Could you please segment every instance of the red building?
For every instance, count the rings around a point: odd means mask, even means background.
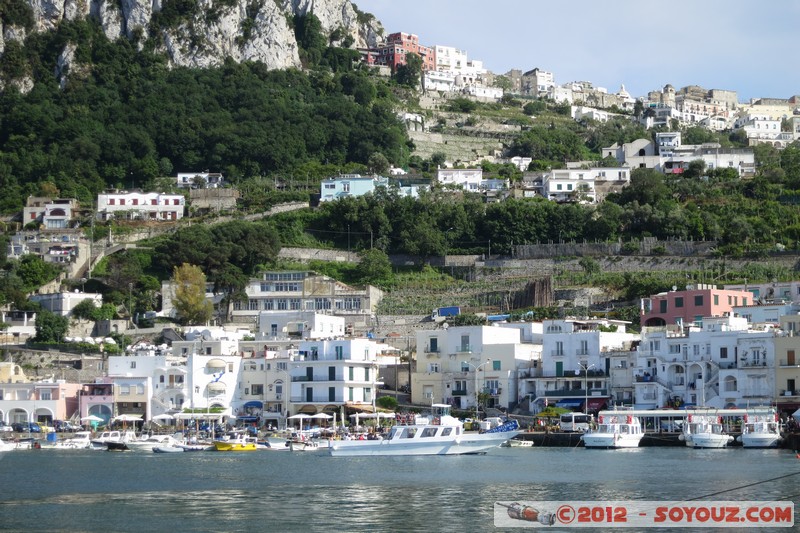
[[[753,303],[753,294],[742,290],[734,290],[718,289],[712,285],[689,286],[683,291],[672,291],[655,295],[641,300],[640,315],[640,325],[650,327],[681,323],[687,324],[698,321],[702,321],[702,317],[724,316],[725,313],[731,313],[734,306],[745,306]]]
[[[387,66],[394,72],[398,66],[406,64],[406,57],[408,53],[413,53],[419,56],[422,60],[422,71],[435,70],[435,52],[433,48],[420,45],[418,35],[399,32],[388,35],[385,43],[377,48],[363,51],[367,64]]]

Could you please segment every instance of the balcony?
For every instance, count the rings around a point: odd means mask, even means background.
[[[760,368],[767,367],[767,362],[758,360],[753,361],[741,360],[739,363],[739,368]]]
[[[456,347],[455,352],[458,353],[470,353],[474,350],[472,345],[462,345],[458,347]]]
[[[452,396],[465,396],[467,395],[467,391],[465,390],[454,390],[451,392]]]
[[[781,359],[779,363],[780,368],[781,367],[787,367],[791,368],[800,367],[800,360],[794,360],[790,361],[786,359]]]
[[[550,355],[554,357],[562,357],[565,355],[563,351],[564,350],[551,350],[551,354]]]

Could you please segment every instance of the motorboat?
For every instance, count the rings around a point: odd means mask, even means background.
[[[326,449],[328,446],[321,445],[318,441],[305,438],[299,438],[297,439],[289,439],[286,443],[290,451],[297,452],[317,451]]]
[[[71,438],[58,441],[52,446],[49,448],[56,449],[92,449],[92,441],[91,437],[92,433],[89,431],[77,431]]]
[[[772,448],[777,447],[782,439],[780,431],[780,426],[775,414],[771,413],[769,414],[749,414],[745,415],[742,427],[742,434],[738,439],[745,448]]]
[[[130,430],[121,431],[117,430],[109,430],[101,433],[101,435],[91,440],[92,446],[95,449],[111,449],[115,450],[120,449],[127,449],[127,443],[137,440],[135,432]]]
[[[182,442],[171,435],[152,435],[146,438],[130,441],[126,443],[129,449],[136,451],[151,451],[154,447],[161,446],[174,446]]]
[[[216,451],[234,452],[251,451],[255,451],[259,449],[256,437],[251,437],[240,435],[226,436],[227,438],[213,441],[213,445]]]
[[[166,443],[152,447],[152,453],[183,453],[186,451],[183,447],[178,445],[174,445],[170,443]]]
[[[6,442],[4,442],[1,438],[0,441],[0,452],[9,451],[16,449],[16,445],[12,443]]]
[[[497,427],[484,432],[465,432],[462,422],[450,415],[450,406],[446,404],[433,404],[431,414],[427,416],[412,415],[397,418],[397,423],[385,437],[373,440],[335,440],[330,442],[329,448],[331,456],[357,456],[380,455],[396,456],[413,455],[447,455],[482,454],[521,433],[517,421],[507,422]]]
[[[629,414],[613,412],[600,412],[597,427],[582,435],[582,439],[586,448],[637,448],[644,435],[640,419]]]
[[[686,446],[696,448],[724,448],[734,440],[732,436],[725,433],[721,418],[717,415],[701,414],[688,414],[687,420],[684,426],[683,432],[678,438],[685,441]]]
[[[533,440],[525,440],[519,439],[515,437],[510,439],[500,445],[503,447],[533,447]]]

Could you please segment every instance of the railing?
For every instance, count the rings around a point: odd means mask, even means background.
[[[293,376],[291,380],[293,382],[342,382],[346,380],[342,377],[337,376],[332,379],[327,375],[322,375],[320,376]],[[355,381],[360,381],[358,380],[352,380]]]
[[[784,367],[795,367],[800,366],[800,360],[794,360],[790,362],[786,359],[781,359],[780,362],[779,366]]]
[[[467,395],[467,391],[465,390],[454,390],[451,392],[452,396],[465,396]]]
[[[424,352],[428,354],[435,354],[440,352],[440,348],[436,347],[437,348],[432,349],[428,346],[426,346]]]
[[[645,393],[642,395],[642,399],[645,400],[656,400],[656,394],[654,393]]]
[[[291,396],[290,401],[293,403],[342,403],[345,401],[339,397],[335,397],[335,400],[330,400],[328,394],[323,395],[314,395],[310,400],[305,396]],[[371,402],[364,402],[365,404]]]
[[[472,345],[463,345],[456,348],[456,353],[463,353],[472,352]]]
[[[586,349],[577,348],[575,354],[578,356],[587,356],[589,355],[589,351]]]
[[[565,355],[563,351],[564,350],[551,350],[551,356],[559,357],[563,357]]]
[[[750,361],[740,360],[739,365],[740,368],[767,367],[767,362],[758,360]]]

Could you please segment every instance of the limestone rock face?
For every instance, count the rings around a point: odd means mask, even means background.
[[[173,27],[153,27],[155,16],[169,0],[22,0],[29,4],[34,16],[32,32],[53,31],[61,21],[92,17],[99,21],[106,36],[111,39],[155,36],[157,49],[168,55],[170,64],[175,66],[206,67],[221,64],[228,58],[238,61],[260,61],[273,70],[300,66],[297,42],[288,21],[292,16],[312,13],[319,18],[323,31],[329,34],[335,31],[340,36],[339,43],[350,37],[354,47],[374,46],[383,30],[379,22],[370,15],[360,15],[349,0],[237,0],[221,3],[217,0],[198,0],[196,9]],[[0,54],[4,49],[9,39],[22,39],[26,33],[23,28],[0,27]],[[62,54],[58,73],[67,72],[72,53]]]

